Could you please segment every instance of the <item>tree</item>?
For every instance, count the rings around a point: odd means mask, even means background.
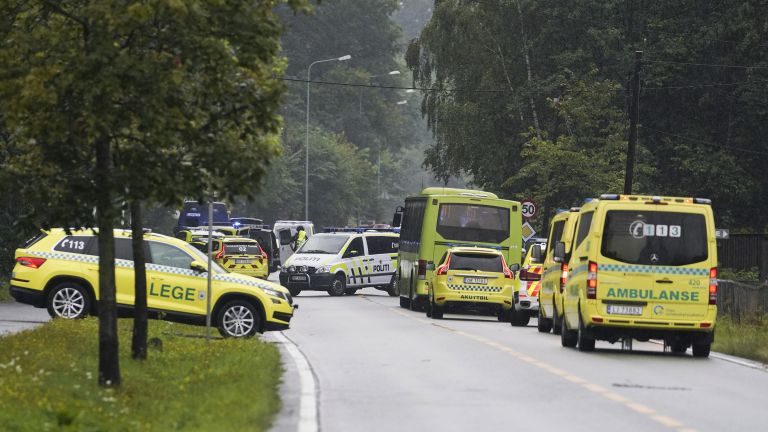
[[[285,65],[278,57],[280,25],[273,8],[283,2],[296,11],[308,9],[304,0],[211,3],[202,1],[141,3],[81,0],[65,2],[39,1],[23,3],[0,1],[0,11],[7,19],[0,30],[5,42],[0,48],[0,96],[3,100],[0,129],[12,131],[14,154],[4,163],[16,179],[36,179],[17,183],[18,190],[33,205],[32,220],[44,224],[99,228],[99,336],[100,344],[99,383],[106,386],[120,385],[116,320],[113,231],[120,201],[178,203],[186,196],[210,197],[214,191],[224,198],[255,193],[251,186],[259,183],[270,160],[279,153],[277,134],[281,123],[276,111],[284,88],[278,78]]]

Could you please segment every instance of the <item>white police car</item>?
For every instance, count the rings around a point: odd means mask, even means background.
[[[332,296],[350,295],[364,287],[372,287],[386,291],[392,296],[396,295],[394,288],[394,275],[397,268],[397,255],[399,243],[399,235],[391,232],[365,231],[322,233],[313,235],[281,266],[280,281],[294,296],[303,291],[326,291]]]

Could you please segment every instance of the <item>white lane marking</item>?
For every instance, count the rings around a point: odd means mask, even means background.
[[[713,351],[710,353],[710,357],[742,366],[758,370],[760,370],[764,372],[768,372],[768,365],[760,362],[747,359],[726,354]],[[662,341],[652,340],[647,341],[659,345],[665,344]],[[690,349],[686,352],[690,352]]]
[[[287,337],[281,332],[276,332],[271,335],[279,342],[282,343],[293,360],[296,366],[300,380],[300,398],[299,419],[297,428],[298,432],[319,432],[318,410],[316,386],[314,375],[307,359],[294,342]]]

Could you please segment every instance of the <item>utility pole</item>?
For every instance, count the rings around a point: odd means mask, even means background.
[[[640,75],[643,51],[635,51],[635,63],[634,74],[631,81],[631,97],[629,114],[630,120],[628,143],[628,149],[626,161],[625,179],[624,186],[624,194],[628,195],[632,193],[633,177],[633,171],[634,167],[637,142],[637,131],[639,119],[640,80]]]

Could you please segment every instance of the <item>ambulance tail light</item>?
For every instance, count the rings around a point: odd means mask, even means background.
[[[447,274],[447,272],[449,268],[451,259],[451,255],[449,255],[448,258],[445,263],[437,268],[437,274],[438,276]]]
[[[717,292],[718,288],[717,275],[717,269],[718,268],[714,267],[710,269],[709,276],[710,276],[709,287],[709,305],[717,305]]]
[[[563,293],[567,279],[568,275],[568,266],[566,263],[562,263],[561,266],[560,290],[560,293]]]
[[[422,280],[426,279],[426,270],[427,264],[426,260],[418,260],[418,279]]]
[[[597,287],[597,274],[598,266],[596,262],[590,261],[588,265],[587,282],[587,289],[586,291],[587,299],[596,299]]]
[[[46,260],[45,258],[33,257],[19,257],[15,259],[17,263],[23,266],[35,269],[39,268]]]

